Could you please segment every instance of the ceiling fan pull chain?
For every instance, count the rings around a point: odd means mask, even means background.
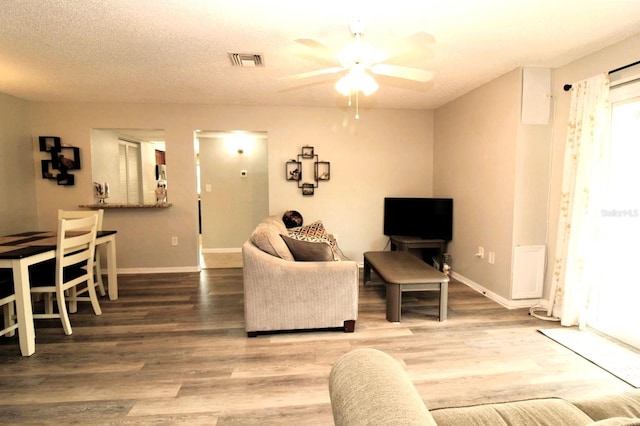
[[[359,91],[356,91],[356,112],[355,119],[358,120],[359,118]]]

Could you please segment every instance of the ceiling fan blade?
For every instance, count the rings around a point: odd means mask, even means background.
[[[430,59],[435,55],[430,47],[435,41],[435,39],[432,35],[425,32],[418,32],[395,42],[386,48],[387,56],[385,61],[392,59],[410,56],[420,59]]]
[[[311,39],[296,39],[295,42],[299,43],[305,46],[315,50],[324,55],[335,59],[337,52],[318,41]]]
[[[371,71],[375,74],[383,75],[393,77],[422,82],[426,82],[434,78],[435,73],[431,71],[419,69],[380,63],[381,64],[376,64],[371,67]]]
[[[421,45],[425,46],[431,44],[435,42],[434,36],[430,34],[423,31],[420,31],[404,38],[404,41],[416,45]]]
[[[342,67],[331,67],[333,68],[328,68],[307,72],[293,75],[279,78],[279,80],[296,79],[302,79],[316,76],[321,75],[335,73],[340,72],[346,69]]]

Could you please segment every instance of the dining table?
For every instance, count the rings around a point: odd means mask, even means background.
[[[35,354],[35,328],[33,316],[29,278],[29,266],[55,258],[56,254],[57,237],[55,231],[29,231],[0,237],[0,268],[12,269],[13,275],[13,282],[16,299],[16,314],[18,325],[18,335],[21,354],[26,357]],[[118,300],[118,291],[116,257],[116,230],[102,230],[97,232],[96,241],[97,250],[104,246],[106,253],[108,289],[108,296],[110,300]]]

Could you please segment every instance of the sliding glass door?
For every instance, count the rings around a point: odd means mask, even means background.
[[[601,213],[601,238],[600,271],[599,278],[590,298],[589,325],[595,329],[633,346],[640,348],[640,328],[637,321],[640,299],[640,276],[634,267],[640,264],[640,80],[632,80],[612,87],[610,94],[612,106],[611,137],[609,149],[604,154],[605,160],[604,201]]]

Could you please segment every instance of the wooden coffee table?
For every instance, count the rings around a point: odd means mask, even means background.
[[[375,271],[382,279],[386,287],[386,319],[391,322],[400,322],[401,314],[401,300],[402,292],[419,291],[440,291],[439,310],[439,321],[445,321],[447,317],[448,285],[449,277],[435,269],[411,253],[403,251],[374,251],[364,253],[364,285],[371,281],[371,270]]]

